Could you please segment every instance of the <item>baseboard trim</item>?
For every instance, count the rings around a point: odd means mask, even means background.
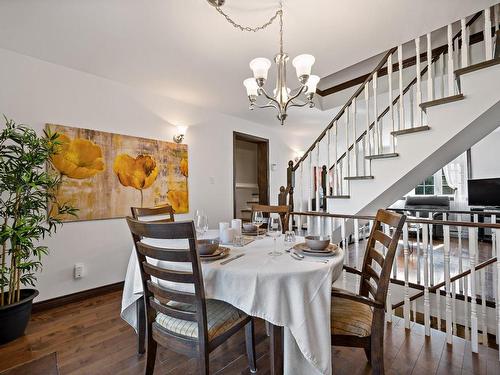
[[[106,285],[82,291],[46,300],[34,303],[32,309],[34,313],[43,311],[71,303],[78,302],[83,300],[113,292],[119,291],[123,289],[124,283],[123,281],[115,283]]]

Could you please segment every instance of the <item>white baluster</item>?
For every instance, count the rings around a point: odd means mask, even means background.
[[[348,250],[346,236],[346,219],[342,218],[341,221],[341,238],[342,246],[344,250],[344,265],[348,266]],[[345,289],[346,288],[347,280],[346,271],[344,268],[343,273],[343,288]]]
[[[439,58],[440,66],[440,73],[441,71],[440,78],[440,83],[441,81],[440,90],[440,94],[441,98],[445,97],[445,57],[444,53],[442,54],[441,54]]]
[[[416,94],[417,116],[417,126],[422,126],[423,124],[422,118],[423,114],[420,105],[422,103],[422,99],[421,76],[421,70],[420,47],[420,37],[415,39],[416,59]]]
[[[327,131],[327,191],[323,193],[326,195],[330,195],[331,185],[332,187],[331,181],[331,177],[330,168],[332,167],[330,154],[331,142],[331,129],[330,127]],[[325,210],[326,212],[326,208],[325,206]]]
[[[346,176],[350,176],[350,164],[349,147],[350,143],[349,142],[349,129],[350,117],[349,119],[350,106],[348,106],[344,114],[345,116],[345,128],[346,158],[346,164],[347,162],[346,169]],[[347,189],[348,193],[346,194],[349,194],[349,190],[350,186],[349,181],[347,181]]]
[[[453,282],[452,285],[452,323],[453,321],[452,329],[453,335],[457,336],[457,331],[456,304],[456,282]]]
[[[320,191],[322,188],[321,183],[321,179],[322,169],[320,165],[320,144],[318,141],[316,148],[316,168],[315,172],[316,186],[316,193],[315,197],[316,205],[315,207],[317,212],[321,211],[320,210]],[[320,217],[318,217],[317,223],[320,228]]]
[[[459,263],[459,267],[458,272],[461,273],[463,272],[463,261],[462,240],[462,227],[458,225],[457,229],[458,239],[458,247]],[[459,288],[460,292],[463,293],[464,289],[464,279],[462,278],[460,279]]]
[[[412,302],[413,316],[413,320],[416,324],[417,320],[417,304],[416,300],[414,300]]]
[[[487,346],[488,342],[487,333],[487,318],[486,295],[486,276],[485,272],[486,270],[484,268],[480,270],[481,284],[481,290],[482,312],[481,318],[482,322],[482,344]]]
[[[477,237],[476,228],[469,227],[469,256],[470,268],[471,272],[470,276],[471,292],[471,340],[472,352],[478,353],[478,320],[477,316],[476,283],[476,272],[475,268],[476,264],[476,255]]]
[[[431,223],[429,226],[429,249],[430,269],[430,285],[433,286],[434,284],[434,265],[433,261],[434,257],[433,235],[433,226]],[[431,212],[431,216],[432,218],[432,214]]]
[[[492,241],[492,257],[497,257],[498,255],[498,251],[496,241],[496,234],[497,234],[495,229],[491,229]],[[493,270],[493,293],[495,302],[495,306],[497,306],[499,302],[497,298],[497,275],[494,269]],[[492,224],[496,224],[496,215],[491,215],[491,222]],[[499,343],[499,339],[500,331],[496,331],[496,341],[497,345]]]
[[[495,305],[497,321],[497,337],[500,330],[500,308],[499,304],[500,298],[500,261],[499,257],[500,243],[500,229],[494,229],[495,235],[495,242],[497,251],[496,253],[497,257],[496,266],[493,271],[496,276],[496,303]],[[500,359],[500,350],[499,352],[499,361]]]
[[[388,74],[388,82],[389,104],[389,111],[390,121],[392,132],[396,131],[395,124],[394,114],[393,99],[393,71],[392,54],[390,54],[388,58],[387,64]],[[396,147],[396,137],[391,136],[391,140],[392,152],[395,153]]]
[[[447,77],[448,83],[448,95],[450,96],[454,95],[454,79],[455,81],[454,73],[453,50],[453,39],[452,24],[449,24],[447,28],[448,50],[448,69],[447,73],[448,79]]]
[[[404,103],[403,84],[403,60],[402,45],[398,45],[398,58],[399,80],[399,120],[398,129],[402,131],[405,127]]]
[[[403,227],[403,241],[404,263],[404,297],[403,314],[405,321],[405,328],[408,329],[410,328],[410,310],[409,287],[409,260],[408,237],[408,223],[405,223]]]
[[[434,100],[434,83],[433,79],[432,60],[432,50],[431,33],[427,33],[427,62],[428,66],[427,75],[427,101],[431,101]]]
[[[364,92],[365,97],[366,119],[366,124],[365,147],[365,151],[366,155],[364,156],[370,156],[371,154],[370,130],[370,117],[369,94],[369,85],[367,82],[365,85]],[[370,160],[364,160],[366,161],[364,162],[368,164],[368,173],[365,172],[365,174],[371,175],[371,164]]]
[[[468,66],[469,64],[469,40],[468,31],[465,18],[461,19],[461,33],[462,37],[461,54],[461,67],[463,68]]]
[[[378,74],[376,71],[373,76],[372,84],[373,90],[373,97],[374,119],[374,144],[375,154],[381,154],[382,152],[380,148],[380,139],[378,113],[377,89],[378,83]]]
[[[468,283],[469,276],[466,276],[463,278],[464,282],[464,287],[463,291],[464,299],[465,302],[463,306],[464,306],[464,328],[465,338],[466,340],[470,340],[470,331],[469,329],[470,325],[469,323],[470,319],[469,308],[470,304],[468,303],[469,293],[469,281]]]
[[[446,337],[447,343],[452,344],[452,315],[451,296],[450,273],[450,229],[448,225],[443,226],[444,238],[444,262],[445,280],[446,302],[445,314],[446,318]]]
[[[354,219],[353,221],[354,231],[354,240],[356,244],[359,242],[359,221],[358,219]]]
[[[420,248],[421,250],[420,243],[420,224],[416,223],[418,224],[415,224],[416,230],[416,240],[417,270],[417,284],[421,284],[421,253]],[[416,217],[418,218],[420,217],[420,213],[416,211]]]
[[[309,212],[312,211],[312,191],[313,187],[312,180],[314,178],[314,174],[312,162],[312,149],[309,153],[308,157],[309,161],[308,176],[308,202],[307,206]],[[307,216],[307,233],[311,235],[310,229],[311,231],[311,216]]]
[[[491,30],[492,26],[491,21],[491,12],[490,7],[489,7],[484,10],[485,23],[484,26],[485,54],[485,59],[490,61],[493,57],[493,50],[492,41]]]
[[[333,126],[334,126],[335,143],[334,146],[334,161],[335,165],[334,174],[334,195],[339,195],[338,172],[338,130],[337,121],[335,121]]]
[[[357,113],[356,102],[356,98],[354,98],[352,104],[352,115],[351,120],[352,118],[353,136],[353,155],[354,171],[354,175],[357,176],[359,175],[358,168],[358,158],[357,137],[357,126],[356,119]]]
[[[300,209],[300,212],[303,212],[304,191],[303,170],[304,162],[303,160],[300,164],[300,170],[299,168],[300,178],[300,201],[299,205]],[[302,215],[298,215],[298,233],[300,236],[303,226],[303,217]]]
[[[429,269],[428,246],[429,232],[428,228],[428,224],[423,224],[423,230],[422,234],[423,240],[423,246],[424,268],[424,317],[425,335],[430,337],[430,311],[429,288]]]

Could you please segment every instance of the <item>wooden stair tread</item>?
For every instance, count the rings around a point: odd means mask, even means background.
[[[421,109],[425,111],[427,108],[440,105],[449,103],[461,100],[462,100],[466,97],[462,94],[456,94],[458,95],[446,96],[446,97],[430,101],[425,102],[420,104]]]
[[[455,75],[458,77],[462,76],[461,75],[469,73],[486,68],[500,64],[500,57],[496,57],[496,58],[475,64],[462,68],[455,70]]]
[[[247,201],[246,204],[253,204],[251,205],[255,204],[259,204],[259,202],[257,201]]]
[[[244,212],[251,212],[251,209],[242,209],[239,211]]]
[[[328,195],[330,196],[326,196],[326,198],[331,199],[350,199],[350,195]]]
[[[349,176],[343,178],[346,180],[369,180],[374,179],[374,176],[368,175],[366,176]]]
[[[369,160],[378,159],[382,159],[398,157],[400,155],[397,153],[388,153],[386,154],[381,154],[375,155],[365,156],[365,159]]]
[[[419,132],[431,130],[429,126],[418,126],[420,127],[415,127],[407,129],[399,130],[391,132],[391,135],[396,136],[414,133]]]

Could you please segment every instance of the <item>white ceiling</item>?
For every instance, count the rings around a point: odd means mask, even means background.
[[[0,0],[0,47],[165,95],[186,102],[272,126],[279,126],[272,110],[248,111],[248,102],[241,82],[251,74],[247,64],[252,58],[260,56],[272,58],[278,49],[278,26],[274,24],[262,33],[243,33],[235,29],[204,0],[14,0]],[[498,0],[307,0],[285,0],[285,49],[292,58],[301,52],[316,55],[315,74],[326,76],[384,51],[389,48],[494,4]],[[278,0],[227,0],[224,9],[242,24],[259,25],[273,14],[278,4]],[[291,109],[286,126],[297,135],[309,133],[323,127],[336,113],[304,109]],[[295,80],[294,72],[290,72],[289,79]]]

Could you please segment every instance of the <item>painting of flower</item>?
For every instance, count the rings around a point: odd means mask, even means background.
[[[46,124],[51,131],[59,133],[60,150],[53,158],[48,167],[63,176],[63,182],[57,193],[58,200],[74,204],[79,210],[77,220],[89,220],[119,218],[130,215],[130,207],[135,206],[152,207],[170,203],[176,213],[189,213],[188,174],[188,156],[187,145],[73,127],[51,124]],[[68,221],[75,221],[74,217],[63,218]]]

